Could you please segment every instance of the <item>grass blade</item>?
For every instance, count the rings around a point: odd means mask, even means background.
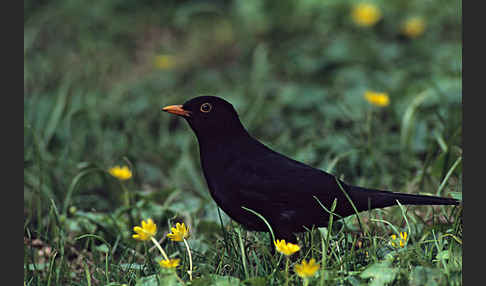
[[[436,194],[437,196],[441,196],[440,195],[447,182],[449,178],[452,174],[456,168],[461,162],[462,160],[462,156],[461,156],[456,159],[456,160],[447,173],[439,187]]]
[[[415,114],[419,107],[431,94],[427,89],[419,94],[414,98],[412,102],[407,108],[403,116],[401,126],[400,141],[400,145],[402,150],[409,150],[415,119]]]
[[[101,169],[97,168],[89,168],[91,169],[84,170],[77,174],[72,181],[67,191],[63,206],[63,214],[66,215],[71,201],[71,198],[77,186],[82,178],[90,173],[95,172],[105,172]]]
[[[249,274],[246,259],[246,254],[242,237],[240,228],[237,231],[239,240],[239,244],[241,251],[241,260],[242,262],[245,275],[245,279],[249,279]]]
[[[351,199],[347,193],[342,186],[339,180],[336,177],[336,181],[341,191],[343,192],[347,199],[350,203],[352,207],[355,212],[360,228],[363,233],[365,233],[367,232],[363,229],[359,214],[359,213],[356,207]]]
[[[275,241],[275,237],[272,229],[269,223],[268,222],[262,215],[255,211],[251,209],[247,208],[243,206],[242,207],[242,208],[256,215],[257,216],[265,223],[268,228],[270,232],[272,237],[272,241]]]

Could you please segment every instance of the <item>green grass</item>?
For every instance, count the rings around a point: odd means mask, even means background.
[[[270,235],[246,231],[226,216],[210,198],[200,167],[196,138],[182,119],[160,112],[161,107],[201,95],[219,95],[233,103],[249,132],[272,148],[291,157],[330,172],[349,183],[367,187],[462,198],[462,12],[461,3],[437,1],[376,1],[382,12],[382,20],[372,27],[357,27],[349,17],[353,1],[232,1],[103,1],[99,3],[52,1],[24,1],[24,285],[178,285],[178,278],[159,267],[160,252],[151,244],[132,240],[133,226],[150,217],[158,225],[157,239],[162,239],[175,223],[183,220],[191,229],[190,244],[194,266],[192,283],[187,273],[189,263],[184,244],[161,240],[162,246],[170,257],[182,259],[176,274],[188,285],[282,285],[286,282],[285,258],[269,253]],[[292,272],[294,264],[314,257],[322,266],[309,285],[462,285],[462,207],[425,207],[399,206],[362,213],[340,220],[334,217],[332,227],[312,230],[298,237],[301,249],[290,262],[289,285],[301,285],[303,281]],[[408,16],[423,16],[427,24],[424,35],[411,40],[400,34],[400,25]],[[367,89],[387,93],[391,104],[381,108],[369,104],[362,95]],[[106,172],[113,165],[128,165],[135,172],[132,180],[120,182]],[[390,235],[406,231],[410,239],[402,249],[390,246]],[[176,62],[164,69],[156,66],[156,56],[167,55]]]

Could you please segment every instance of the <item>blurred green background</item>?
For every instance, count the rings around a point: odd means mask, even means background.
[[[183,120],[162,112],[161,106],[179,104],[198,95],[216,95],[232,102],[250,133],[270,147],[293,158],[330,172],[353,184],[405,192],[434,193],[462,151],[462,10],[460,1],[417,0],[371,1],[380,11],[381,17],[375,25],[358,26],[350,16],[357,1],[324,0],[240,1],[128,1],[114,0],[98,1],[39,1],[24,1],[24,219],[30,236],[49,240],[52,222],[45,219],[55,206],[63,222],[69,222],[64,231],[74,236],[88,232],[105,231],[106,239],[119,235],[129,238],[132,224],[150,216],[159,221],[182,214],[193,216],[193,224],[219,221],[200,169],[196,139]],[[130,165],[135,175],[125,186],[130,190],[133,206],[128,210],[123,208],[119,183],[104,171],[116,164]],[[420,17],[425,23],[424,32],[416,37],[406,36],[401,27],[409,17]],[[373,106],[362,96],[368,90],[387,93],[391,103],[384,107]],[[462,191],[460,165],[439,195]],[[96,221],[95,215],[114,215],[120,224],[114,226]],[[124,220],[121,214],[128,212],[131,217]]]

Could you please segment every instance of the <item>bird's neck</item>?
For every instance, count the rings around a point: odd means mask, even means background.
[[[213,152],[223,149],[233,146],[251,139],[251,137],[240,121],[234,121],[232,120],[227,122],[222,122],[220,125],[209,128],[202,129],[200,128],[195,128],[191,125],[192,128],[196,135],[201,151],[206,150]]]
[[[231,156],[230,152],[231,153],[237,153],[241,152],[239,145],[248,144],[247,142],[251,141],[251,137],[247,133],[243,134],[236,134],[238,135],[230,134],[220,134],[213,136],[197,136],[201,154],[202,157],[205,154],[212,154],[217,156],[215,158],[222,157],[218,155],[223,155]]]
[[[254,140],[245,130],[245,133],[231,134],[227,134],[224,136],[216,136],[212,137],[206,136],[198,137],[198,139],[201,163],[204,169],[210,169],[215,172],[224,171],[234,160],[238,156],[244,155],[250,151],[248,147],[254,145]]]

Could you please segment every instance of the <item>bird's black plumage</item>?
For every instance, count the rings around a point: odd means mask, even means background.
[[[191,99],[182,105],[174,105],[163,108],[164,111],[183,116],[195,133],[199,144],[201,164],[211,195],[221,209],[233,219],[250,230],[263,231],[268,230],[263,221],[254,214],[241,207],[251,209],[262,215],[270,224],[277,238],[295,242],[295,233],[302,232],[307,228],[327,226],[330,215],[319,204],[316,198],[329,210],[334,200],[338,199],[335,213],[344,218],[355,213],[349,200],[350,198],[358,211],[397,205],[397,199],[401,204],[422,205],[458,205],[458,200],[432,196],[416,195],[368,189],[350,185],[338,180],[332,175],[287,157],[270,149],[249,134],[240,121],[237,113],[230,103],[220,98],[211,96],[202,96]]]

